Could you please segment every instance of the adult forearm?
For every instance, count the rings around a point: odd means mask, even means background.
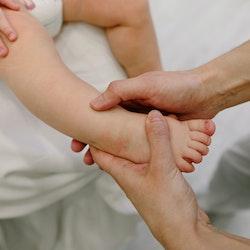
[[[220,111],[227,108],[249,101],[250,101],[250,40],[248,42],[226,54],[221,56],[205,65],[198,68],[195,71],[199,73],[202,77],[204,96],[206,95],[208,100],[209,98],[212,105],[219,105]]]
[[[168,236],[166,234],[166,244],[163,246],[168,250],[184,250],[188,249],[193,250],[219,250],[223,249],[232,250],[250,250],[250,240],[245,238],[219,231],[210,225],[206,225],[202,224],[197,226],[196,232],[187,232],[187,236],[179,235],[178,237],[172,238],[175,240],[168,240]]]

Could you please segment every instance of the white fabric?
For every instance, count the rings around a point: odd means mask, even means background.
[[[0,170],[1,177],[0,188],[0,218],[21,216],[51,204],[84,186],[89,182],[98,177],[100,173],[97,169],[91,168],[85,168],[76,156],[70,151],[69,144],[70,139],[47,126],[29,113],[3,83],[1,83],[0,99],[1,103],[1,140],[2,146],[0,150],[2,168]],[[109,80],[124,78],[125,74],[114,58],[110,50],[106,39],[102,30],[85,25],[72,25],[67,25],[58,38],[56,43],[60,54],[66,63],[79,77],[90,82],[99,89],[104,89]],[[109,194],[106,198],[112,207],[112,198],[114,201],[116,209],[133,214],[134,210],[129,204],[124,211],[124,206],[117,205],[117,200],[120,196],[123,204],[124,197],[112,180],[104,176],[102,180],[97,182],[101,193],[104,194],[103,189],[110,191],[106,193],[111,193],[115,190],[114,198]],[[88,43],[82,46],[72,48],[72,44],[76,41],[84,41],[83,33],[88,34]],[[37,8],[41,7],[38,0],[36,3]],[[50,7],[44,4],[43,10]],[[105,53],[105,56],[98,58],[98,57]],[[42,17],[40,21],[47,20]],[[57,16],[58,12],[52,12]],[[36,13],[41,13],[38,9]],[[89,75],[85,72],[91,72]],[[39,14],[35,17],[39,18]]]
[[[199,65],[239,45],[250,38],[250,31],[249,27],[250,19],[250,0],[191,0],[187,1],[179,0],[155,0],[150,1],[161,49],[163,62],[166,69],[174,70],[191,68]],[[131,217],[122,217],[115,226],[115,230],[108,225],[115,218],[111,212],[115,210],[106,208],[101,212],[92,211],[92,208],[105,207],[103,199],[95,188],[95,181],[87,183],[79,181],[79,185],[85,186],[77,194],[67,196],[66,203],[58,202],[53,206],[20,219],[8,220],[0,228],[0,249],[7,250],[44,250],[51,249],[56,238],[69,242],[74,233],[70,234],[72,227],[68,227],[69,231],[66,238],[67,225],[79,221],[83,226],[85,217],[96,219],[100,225],[107,225],[101,232],[94,229],[94,223],[90,223],[91,233],[82,226],[79,230],[83,233],[77,238],[73,238],[78,246],[82,242],[82,247],[69,247],[64,250],[94,249],[115,250],[123,248],[117,246],[116,235],[124,232],[125,239],[129,226],[133,235],[133,227],[126,224],[127,219],[131,223]],[[23,170],[38,166],[35,159],[41,159],[43,169],[53,169],[52,174],[75,170],[75,175],[79,177],[79,171],[86,175],[79,156],[72,155],[68,147],[69,139],[52,130],[29,114],[7,90],[1,82],[0,105],[0,149],[1,169],[12,168],[14,175],[20,174],[25,181],[25,175],[19,171],[25,165]],[[66,26],[57,40],[57,46],[64,60],[73,71],[102,90],[110,80],[126,77],[113,58],[106,40],[102,31],[88,25],[76,24]],[[230,147],[241,137],[249,134],[250,110],[250,104],[245,105],[229,110],[220,115],[216,120],[218,128],[210,154],[196,172],[188,178],[198,195],[200,201],[204,207],[209,208],[206,204],[208,186],[222,152]],[[126,250],[133,249],[144,250],[161,249],[149,242],[142,226],[135,239]],[[244,217],[238,217],[239,221],[232,220],[228,223],[223,224],[224,229],[235,229],[234,233],[249,234],[250,226],[246,221],[250,216],[244,213]],[[82,200],[89,210],[81,213],[81,209],[77,210],[77,201]],[[16,235],[17,241],[9,239],[2,230],[10,227],[11,236]],[[88,174],[93,176],[93,181],[99,175],[96,170],[90,169]],[[78,213],[74,218],[68,212],[68,220],[65,215],[69,208],[76,208],[71,214]],[[63,225],[63,235],[54,229],[58,224]],[[30,247],[17,247],[23,242],[29,242]],[[106,247],[107,241],[114,242],[113,246]],[[0,186],[3,179],[9,179],[1,174]],[[11,247],[7,248],[7,243],[13,242]],[[110,235],[104,237],[103,230]],[[18,214],[18,209],[15,210],[12,215]],[[21,193],[20,186],[15,190]],[[89,243],[86,248],[83,240]],[[36,191],[36,185],[32,182],[33,187]],[[29,241],[22,241],[22,236]],[[42,202],[41,207],[48,204]],[[234,227],[238,222],[238,230]],[[35,230],[40,228],[40,232]]]
[[[31,114],[17,99],[2,81],[0,87],[0,165],[0,218],[9,220],[0,221],[0,249],[14,250],[19,249],[31,250],[40,249],[46,250],[51,248],[63,250],[70,250],[87,249],[112,249],[116,249],[121,246],[133,236],[138,219],[135,210],[121,191],[111,178],[96,168],[85,167],[82,163],[81,155],[73,154],[70,149],[70,139],[46,125]],[[75,74],[89,82],[98,89],[103,90],[112,79],[125,79],[126,75],[114,58],[111,52],[104,31],[85,24],[65,25],[55,43],[62,58]],[[54,18],[56,26],[51,23],[50,34],[55,36],[60,27]],[[47,7],[48,1],[36,0],[37,9],[43,6],[44,11]],[[48,20],[53,20],[52,16],[46,19],[46,14],[39,20],[45,25]],[[40,9],[35,10],[36,18],[40,18]],[[59,17],[58,13],[54,8],[53,13]]]
[[[250,39],[250,31],[249,27],[250,19],[250,0],[190,0],[186,1],[180,0],[153,0],[151,5],[158,36],[164,68],[170,70],[190,69],[198,66],[238,46],[244,42]],[[213,143],[209,154],[204,160],[193,174],[187,175],[187,179],[191,184],[198,196],[200,205],[208,211],[212,209],[212,205],[208,201],[208,190],[210,182],[217,168],[223,153],[234,147],[239,139],[249,136],[250,130],[250,102],[228,110],[220,114],[215,120],[217,127],[216,135],[213,138]],[[222,229],[245,236],[250,237],[250,223],[245,223],[250,220],[250,209],[242,215],[240,209],[236,218],[217,216],[219,225]]]
[[[59,33],[62,26],[63,20],[63,10],[62,12],[63,5],[62,0],[33,0],[36,6],[32,11],[30,11],[33,16],[37,18],[46,29],[51,36],[54,37]]]
[[[215,172],[209,187],[209,194],[207,198],[207,201],[210,207],[210,212],[216,214],[232,214],[240,210],[250,209],[250,145],[250,135],[249,135],[239,141],[224,153],[219,163],[219,167]]]

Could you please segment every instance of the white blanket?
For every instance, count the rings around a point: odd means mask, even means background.
[[[46,125],[31,114],[26,109],[1,81],[0,86],[0,103],[1,107],[0,114],[0,165],[0,218],[7,218],[24,217],[0,222],[0,231],[3,230],[3,235],[10,235],[0,241],[0,248],[9,250],[20,249],[37,249],[31,247],[33,243],[45,250],[50,249],[51,245],[61,250],[79,250],[83,245],[87,249],[109,249],[113,249],[124,244],[133,235],[138,219],[134,209],[125,196],[111,178],[96,168],[90,168],[83,165],[81,155],[74,155],[70,149],[70,139]],[[65,25],[61,33],[56,40],[56,45],[60,54],[65,62],[75,74],[92,84],[100,90],[104,89],[111,80],[126,78],[125,74],[114,58],[111,52],[103,30],[84,24],[76,24],[72,25]],[[23,243],[23,248],[11,244],[20,238]],[[42,238],[38,235],[45,232]],[[57,239],[59,233],[62,240]],[[17,228],[14,234],[12,229]],[[33,240],[30,242],[31,235]]]
[[[14,224],[20,222],[20,229],[16,235],[28,240],[34,235],[34,243],[31,239],[31,247],[18,249],[51,249],[58,232],[56,228],[57,222],[62,225],[60,238],[64,244],[59,246],[59,250],[64,250],[95,249],[105,249],[114,250],[121,249],[119,244],[124,240],[123,235],[129,235],[130,228],[133,228],[133,218],[125,216],[133,211],[127,203],[121,197],[109,180],[95,182],[101,173],[95,169],[87,169],[82,166],[80,156],[73,156],[69,149],[69,143],[70,139],[49,128],[31,115],[18,102],[1,82],[0,101],[1,106],[0,115],[0,157],[1,161],[0,202],[5,208],[0,216],[5,217],[22,215],[48,205],[66,196],[70,197],[51,207],[19,220],[9,221],[3,228],[9,227],[9,222]],[[250,0],[187,0],[153,0],[151,4],[165,68],[171,70],[188,69],[199,65],[239,45],[250,38]],[[82,78],[94,84],[99,89],[103,89],[111,80],[126,77],[114,60],[104,35],[101,30],[85,25],[70,25],[65,27],[63,32],[57,40],[57,46],[64,60],[71,69]],[[211,153],[196,173],[187,177],[205,206],[205,201],[207,186],[214,169],[223,150],[228,147],[239,137],[249,133],[250,109],[249,104],[222,113],[216,120],[218,128]],[[126,249],[153,249],[146,237],[140,234],[138,239]],[[47,230],[47,225],[51,225],[51,231],[45,231],[42,238],[34,229],[32,234],[31,228]],[[99,229],[94,228],[90,218],[100,225]],[[32,178],[36,176],[36,181],[30,181],[28,176],[31,168]],[[89,230],[78,231],[85,222]],[[17,198],[21,201],[22,205],[15,210]],[[41,199],[35,200],[36,194],[43,192]],[[124,213],[119,216],[109,206]],[[41,248],[33,248],[40,238]],[[24,225],[28,225],[26,233],[21,234]],[[116,227],[107,229],[106,225],[110,223]],[[103,189],[112,190],[103,194]],[[45,180],[47,185],[38,184]],[[0,249],[12,250],[17,248],[5,248]],[[1,241],[10,243],[7,238]],[[75,228],[78,233],[73,237]],[[27,198],[27,202],[23,202],[22,198]],[[103,199],[109,202],[104,204]],[[78,227],[73,226],[77,222]]]

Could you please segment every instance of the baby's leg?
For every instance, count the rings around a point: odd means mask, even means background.
[[[156,37],[150,13],[149,5],[147,0],[104,0],[64,0],[64,21],[82,21],[105,28],[113,52],[122,66],[124,67],[130,77],[136,76],[145,72],[161,70],[161,64],[158,46]]]

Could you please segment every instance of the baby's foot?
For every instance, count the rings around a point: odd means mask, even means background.
[[[180,121],[174,116],[168,116],[166,118],[170,129],[171,141],[173,151],[176,161],[176,163],[180,170],[184,172],[190,172],[194,171],[194,167],[191,163],[195,163],[197,164],[202,162],[203,156],[207,155],[209,151],[208,147],[211,143],[211,137],[215,131],[215,125],[213,121],[209,120],[198,120]]]

